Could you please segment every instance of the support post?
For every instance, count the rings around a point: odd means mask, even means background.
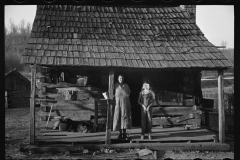
[[[95,106],[94,111],[95,111],[94,118],[94,125],[96,128],[94,129],[97,129],[98,125],[98,101],[96,98],[94,101]]]
[[[35,97],[36,81],[36,65],[32,65],[30,66],[31,68],[31,87],[30,104],[30,128],[29,132],[30,140],[30,144],[34,144],[35,142]]]
[[[224,95],[223,86],[223,70],[219,70],[218,73],[218,109],[219,125],[219,137],[220,143],[224,143],[225,141],[225,121],[224,104],[224,100],[223,93]]]
[[[8,94],[6,90],[5,93],[5,108],[8,108]]]
[[[112,111],[111,111],[113,107],[112,104],[113,106],[113,97],[114,81],[114,71],[110,70],[112,71],[109,71],[109,80],[108,95],[108,102],[107,117],[106,132],[105,140],[105,144],[110,144],[112,123],[112,114],[111,116]]]

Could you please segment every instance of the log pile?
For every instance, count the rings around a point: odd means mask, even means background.
[[[159,110],[158,112],[156,106],[154,114],[155,116],[157,115],[158,117],[153,118],[152,123],[152,125],[168,126],[168,125],[172,126],[173,125],[191,125],[199,127],[201,126],[201,117],[202,111],[196,106],[192,106],[194,107],[169,107],[163,108],[165,107],[159,107],[158,110]],[[171,116],[173,115],[176,117],[168,117]]]
[[[106,116],[107,112],[107,105],[105,101],[99,101],[100,96],[101,98],[101,93],[100,89],[88,86],[80,86],[76,84],[72,84],[65,82],[51,83],[49,76],[43,76],[44,74],[40,74],[41,76],[40,82],[37,83],[37,87],[39,91],[37,92],[38,98],[34,99],[40,103],[40,109],[37,113],[39,119],[40,117],[40,127],[45,129],[47,121],[49,121],[48,124],[49,127],[52,127],[55,122],[60,118],[67,117],[74,121],[90,121],[92,116],[96,117],[101,116]],[[94,122],[97,126],[97,119],[95,118]]]

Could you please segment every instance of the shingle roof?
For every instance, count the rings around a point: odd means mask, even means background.
[[[217,68],[233,66],[222,53],[204,37],[204,35],[189,14],[179,7],[153,6],[85,6],[63,5],[38,5],[30,39],[25,53],[22,57],[22,62],[30,64],[34,63],[42,65],[62,65],[75,66],[120,67],[143,68],[178,68],[200,67]]]
[[[30,83],[32,81],[30,80],[22,74],[16,70],[16,68],[12,70],[7,73],[5,73],[5,78],[10,75],[13,74],[19,77],[21,77],[21,79],[25,81]]]

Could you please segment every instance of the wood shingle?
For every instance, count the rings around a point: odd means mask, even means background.
[[[90,6],[54,5],[39,5],[37,8],[36,16],[34,21],[30,40],[26,48],[26,52],[22,56],[22,62],[27,64],[58,65],[108,67],[152,68],[181,68],[192,67],[217,68],[233,66],[221,52],[212,44],[206,39],[194,20],[183,10],[178,6],[133,6],[129,7],[117,6]]]

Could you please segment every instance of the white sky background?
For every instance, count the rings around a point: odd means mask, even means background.
[[[197,5],[196,19],[198,27],[199,27],[209,41],[216,46],[220,46],[222,41],[226,41],[227,43],[227,48],[234,48],[234,6],[232,5]],[[10,19],[10,17],[17,26],[23,18],[26,22],[26,25],[29,21],[32,25],[34,20],[36,12],[36,6],[32,5],[7,5],[9,6],[5,6],[5,24],[7,28],[9,27],[9,23]]]

